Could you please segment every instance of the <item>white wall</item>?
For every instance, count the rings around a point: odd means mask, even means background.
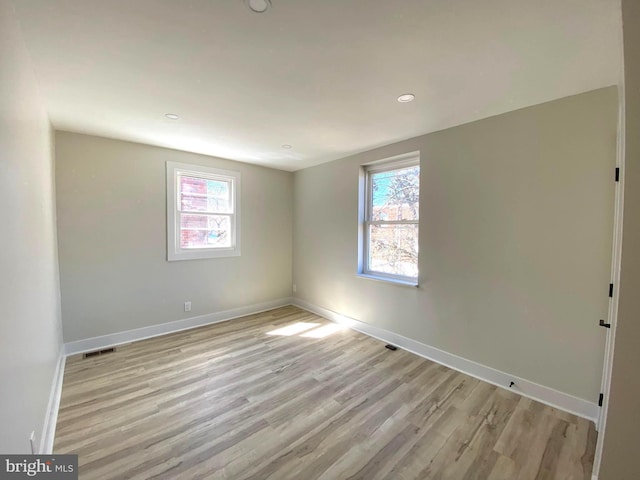
[[[614,197],[613,172],[616,152],[617,88],[611,87],[509,113],[419,137],[294,173],[294,280],[298,298],[522,378],[593,402],[597,401],[601,377],[605,334],[596,323],[607,315]],[[421,153],[420,288],[398,286],[356,277],[357,260],[358,176],[360,164],[420,149]]]
[[[158,147],[65,132],[56,132],[56,170],[60,269],[64,339],[68,342],[256,304],[291,296],[292,252],[292,173]],[[234,257],[168,262],[166,242],[166,196],[165,161],[184,162],[240,171],[242,176],[241,207],[242,256]],[[185,301],[192,301],[192,311],[186,314],[182,308]]]
[[[625,72],[625,122],[626,126],[624,188],[624,212],[619,306],[614,353],[611,388],[600,475],[600,480],[640,479],[640,456],[637,451],[640,440],[640,250],[640,51],[640,3],[635,0],[622,0]]]
[[[53,185],[53,135],[47,115],[41,103],[29,56],[25,48],[11,2],[0,0],[0,203],[4,206],[0,211],[0,362],[0,453],[30,453],[29,434],[34,430],[40,443],[54,373],[61,349],[61,338],[57,254],[55,230],[55,197]]]

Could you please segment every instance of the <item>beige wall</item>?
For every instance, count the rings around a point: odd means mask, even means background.
[[[53,156],[52,133],[48,117],[40,101],[31,63],[10,1],[0,0],[0,203],[4,206],[0,211],[1,234],[0,239],[0,453],[30,453],[29,434],[35,430],[36,442],[40,443],[54,371],[61,349],[61,339],[58,274],[55,229],[55,205],[53,185]]]
[[[640,52],[640,3],[636,0],[622,0],[625,73],[625,127],[626,133],[624,187],[624,213],[619,306],[615,343],[611,388],[601,468],[599,478],[603,480],[634,480],[640,478],[640,257]]]
[[[56,132],[56,177],[58,196],[58,229],[64,339],[68,342],[265,302],[291,296],[292,220],[292,173],[151,146],[65,132]],[[242,256],[236,257],[168,262],[166,250],[166,196],[165,161],[192,163],[240,171],[242,176]],[[185,313],[182,307],[185,301],[192,301],[192,312]]]
[[[416,138],[294,173],[294,284],[301,299],[494,368],[593,402],[597,401],[601,377],[605,334],[596,322],[607,315],[614,198],[613,170],[615,163],[617,116],[617,88],[611,87],[516,111]],[[398,286],[356,277],[357,259],[358,173],[360,164],[420,149],[421,155],[420,288]]]

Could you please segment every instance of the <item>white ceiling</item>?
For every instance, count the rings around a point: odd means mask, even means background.
[[[411,137],[542,102],[618,83],[621,69],[620,0],[272,0],[273,8],[265,14],[250,13],[242,0],[16,0],[15,5],[53,125],[61,129],[151,144],[291,170],[295,170]],[[414,103],[400,104],[395,98],[408,91],[417,95]],[[166,119],[165,112],[181,115],[177,122]],[[280,145],[291,144],[293,148],[285,151]]]

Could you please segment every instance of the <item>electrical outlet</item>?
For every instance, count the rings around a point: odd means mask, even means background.
[[[295,285],[294,283],[292,289],[295,294],[297,290],[297,288],[296,283]]]
[[[30,446],[32,455],[33,454],[37,454],[36,442],[35,437],[35,431],[32,431],[29,438]]]
[[[186,312],[190,312],[191,310],[191,301],[187,301],[185,302],[184,303],[184,311]]]

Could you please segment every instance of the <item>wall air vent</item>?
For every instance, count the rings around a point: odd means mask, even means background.
[[[115,347],[110,347],[112,348],[101,349],[103,350],[98,350],[90,352],[87,352],[83,354],[83,358],[87,358],[94,357],[105,354],[112,353],[116,351]]]

